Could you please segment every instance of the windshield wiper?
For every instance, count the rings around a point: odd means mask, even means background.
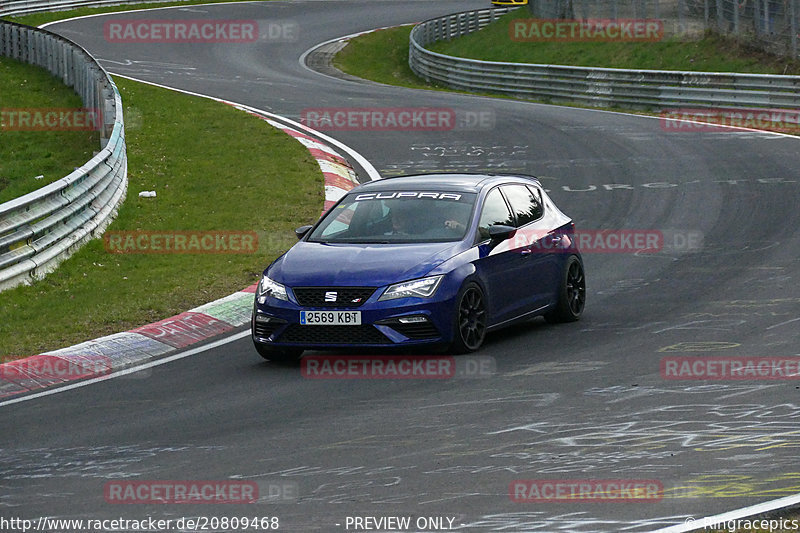
[[[326,244],[393,244],[393,242],[384,240],[380,241],[373,241],[351,240],[322,240],[316,241],[307,241],[312,242]]]

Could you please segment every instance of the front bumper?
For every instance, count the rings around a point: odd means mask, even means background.
[[[301,306],[294,301],[288,301],[267,297],[265,303],[260,303],[256,296],[251,325],[252,338],[255,343],[277,348],[329,349],[346,348],[384,348],[406,346],[448,344],[452,339],[452,328],[456,294],[440,286],[433,298],[405,298],[379,302],[374,294],[367,302],[357,307],[311,307]],[[361,311],[361,325],[304,325],[300,323],[300,311]],[[382,294],[382,290],[376,290],[376,295]]]

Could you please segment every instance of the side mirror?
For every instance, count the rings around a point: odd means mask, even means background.
[[[489,237],[492,245],[496,245],[505,240],[512,238],[516,234],[517,228],[509,226],[503,225],[493,225],[488,228]]]
[[[302,239],[310,230],[313,226],[311,225],[305,225],[295,229],[295,233],[298,240]]]

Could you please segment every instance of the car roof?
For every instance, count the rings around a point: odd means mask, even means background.
[[[396,176],[388,177],[364,183],[358,187],[359,191],[388,191],[413,189],[424,190],[435,190],[473,192],[477,192],[486,187],[504,183],[519,183],[541,185],[538,179],[533,176],[513,174],[459,173],[429,173],[423,174]]]

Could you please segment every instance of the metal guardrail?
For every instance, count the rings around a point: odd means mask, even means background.
[[[416,25],[409,36],[409,66],[419,76],[427,81],[466,91],[496,93],[557,102],[567,102],[602,107],[621,107],[645,109],[661,109],[687,107],[800,109],[800,76],[618,69],[483,61],[450,56],[426,50],[427,45],[477,31],[507,12],[509,7],[464,12],[429,20]]]
[[[80,95],[86,109],[99,110],[102,117],[101,150],[91,160],[65,177],[19,198],[0,204],[0,291],[5,289],[43,277],[87,241],[100,235],[114,217],[127,189],[127,160],[121,99],[118,89],[110,77],[89,53],[73,42],[50,32],[0,20],[0,55],[43,67],[58,77]]]

